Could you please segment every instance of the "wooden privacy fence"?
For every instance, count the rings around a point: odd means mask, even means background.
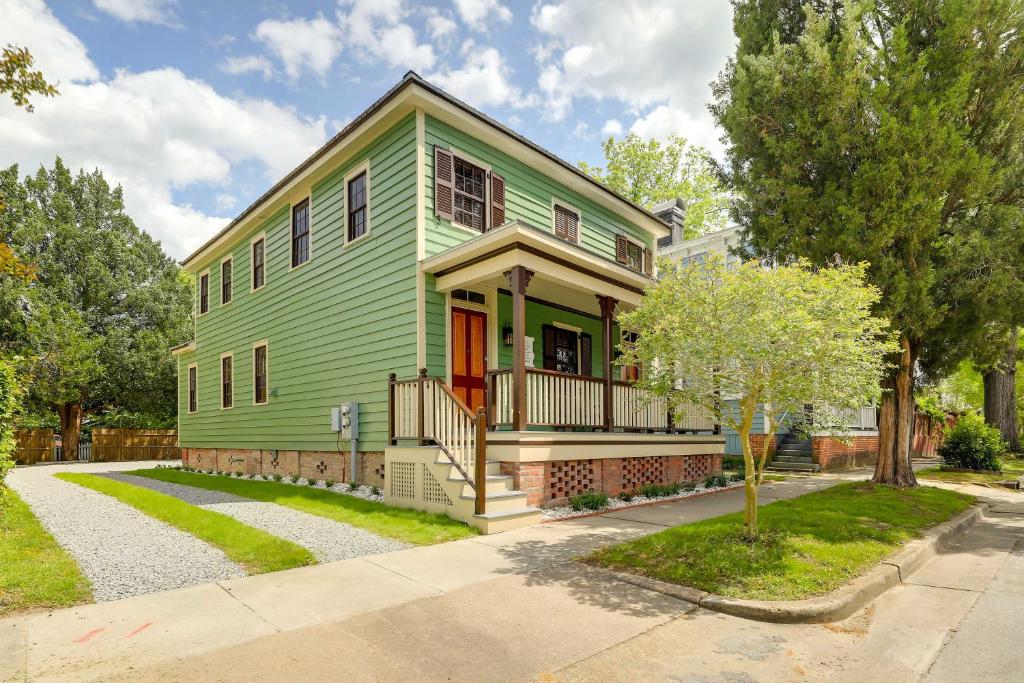
[[[51,429],[16,429],[15,434],[16,443],[14,454],[14,461],[19,464],[33,464],[41,462],[51,462],[54,458],[55,437]]]
[[[99,429],[93,429],[93,459],[99,461],[121,461],[168,460],[180,458],[180,450],[177,444],[177,430]]]

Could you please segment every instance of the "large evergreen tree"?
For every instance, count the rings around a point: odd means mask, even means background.
[[[139,229],[125,211],[121,187],[111,188],[99,171],[74,175],[58,157],[52,169],[43,169],[19,182],[17,165],[0,172],[0,198],[6,206],[0,214],[0,242],[8,244],[22,261],[31,264],[35,279],[20,291],[0,292],[0,349],[19,352],[31,359],[28,400],[37,406],[52,409],[59,415],[65,452],[76,450],[83,417],[89,413],[112,409],[144,413],[165,418],[176,414],[176,369],[167,349],[192,337],[192,290],[189,278],[147,233]]]
[[[951,339],[975,336],[991,313],[957,296],[957,288],[983,289],[985,273],[966,265],[964,245],[988,242],[1000,223],[1021,215],[1024,166],[1021,161],[1024,114],[1024,18],[1020,0],[849,0],[844,3],[821,0],[802,6],[799,0],[735,0],[738,49],[715,85],[714,115],[728,134],[727,175],[738,196],[735,214],[756,252],[780,258],[802,256],[822,265],[838,256],[848,262],[869,261],[868,279],[883,292],[877,310],[899,330],[901,350],[883,384],[879,456],[875,481],[900,485],[915,484],[909,453],[913,408],[914,375],[923,359],[934,366],[949,365],[962,350]]]

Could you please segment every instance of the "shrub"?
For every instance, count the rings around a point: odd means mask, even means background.
[[[696,484],[693,482],[686,482],[681,485],[681,491],[686,492],[691,492],[696,490]]]
[[[281,482],[283,478],[281,474],[276,473],[271,475],[272,480],[276,482]]]
[[[334,480],[329,479],[325,481],[325,486],[328,488],[332,488],[335,484]]]
[[[590,510],[599,510],[608,506],[608,497],[606,493],[592,490],[588,492],[574,496],[569,499],[570,505],[574,511]]]
[[[727,477],[723,474],[719,473],[717,474],[708,475],[704,480],[704,488],[708,489],[724,487],[728,484]]]
[[[289,477],[289,481],[293,484],[297,484],[300,478],[298,475],[293,475]]]
[[[354,492],[358,490],[360,488],[360,484],[358,481],[352,480],[354,481],[349,482],[348,486],[349,490]]]
[[[729,481],[735,483],[744,481],[746,475],[742,471],[733,473],[729,478]]]
[[[745,464],[742,456],[728,455],[722,457],[722,468],[728,470],[738,470],[743,471],[745,467]]]
[[[617,496],[619,500],[629,503],[628,502],[632,501],[635,496],[634,492],[623,491]]]
[[[372,486],[371,489],[371,494],[375,496],[379,496],[382,495],[382,490],[377,486]]]
[[[316,486],[317,482],[317,480],[308,477],[307,481],[307,485],[310,486]]]
[[[15,448],[15,439],[13,427],[14,416],[20,404],[20,389],[17,379],[15,366],[13,361],[0,358],[0,483],[2,483],[6,474],[13,465],[13,455]]]
[[[946,467],[979,471],[1000,471],[1001,467],[997,459],[1006,452],[1006,446],[998,429],[985,423],[982,417],[973,413],[967,413],[960,417],[953,426],[945,430],[943,442],[937,451]]]

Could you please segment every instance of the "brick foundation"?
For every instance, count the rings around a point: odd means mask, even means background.
[[[822,470],[838,470],[867,465],[872,465],[877,462],[879,442],[877,434],[865,436],[852,436],[850,444],[845,444],[835,437],[823,436],[812,436],[812,457],[814,462],[820,465]]]
[[[753,456],[756,462],[758,461],[761,455],[767,435],[765,434],[751,434],[749,437]],[[773,437],[769,446],[767,460],[770,461],[773,456],[776,449],[777,442],[777,438]]]
[[[592,490],[602,491],[613,497],[624,491],[632,491],[647,483],[665,484],[686,481],[698,481],[710,474],[721,471],[721,455],[700,455],[594,459],[518,463],[514,462],[501,462],[501,474],[513,477],[513,488],[526,493],[528,505],[549,507],[565,504],[569,497]]]
[[[249,474],[295,476],[320,480],[351,481],[348,453],[311,451],[250,449],[181,448],[183,465],[198,469]],[[384,486],[384,452],[359,452],[359,482],[371,485]]]

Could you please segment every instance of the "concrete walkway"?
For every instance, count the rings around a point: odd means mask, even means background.
[[[929,584],[899,587],[844,623],[821,626],[760,624],[700,610],[690,604],[620,582],[607,574],[569,561],[593,548],[742,508],[742,492],[734,491],[585,519],[547,524],[501,534],[223,582],[103,604],[0,621],[0,678],[166,680],[293,680],[328,677],[355,680],[628,680],[733,681],[811,679],[863,680],[866,671],[895,680],[916,680],[925,673],[951,630],[968,614],[981,592],[965,587],[970,580],[987,586],[1021,533],[1018,517],[986,523],[988,539],[935,559],[956,565]],[[868,475],[864,472],[840,476],[826,475],[767,484],[761,493],[764,504]],[[935,587],[943,581],[960,582],[959,587]]]

